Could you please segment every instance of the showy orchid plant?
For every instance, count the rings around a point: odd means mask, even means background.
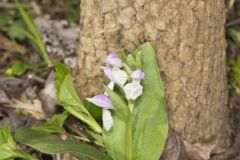
[[[106,58],[105,62],[106,66],[102,67],[103,71],[110,81],[107,87],[112,90],[114,89],[114,85],[118,85],[123,89],[125,94],[125,98],[128,100],[129,104],[134,103],[134,99],[135,101],[141,94],[143,90],[143,88],[141,84],[140,83],[143,78],[144,80],[144,72],[139,68],[134,71],[128,70],[124,70],[123,66],[127,67],[127,64],[123,64],[122,60],[120,58],[117,53],[113,52]],[[95,96],[91,98],[87,98],[88,101],[91,102],[96,105],[103,108],[102,118],[103,122],[103,126],[107,132],[108,131],[109,131],[113,125],[113,121],[110,110],[113,109],[112,103],[106,92],[102,94]],[[131,108],[135,106],[129,105],[130,108],[129,108],[131,112],[133,112],[133,108]]]
[[[106,58],[101,69],[107,77],[109,82],[104,87],[105,91],[100,94],[90,98],[86,98],[86,100],[97,106],[102,108],[102,117],[103,127],[101,127],[86,108],[77,95],[72,84],[69,69],[59,63],[56,64],[57,82],[57,98],[58,104],[62,105],[67,111],[87,124],[92,131],[89,132],[95,139],[96,144],[101,144],[106,150],[108,155],[114,160],[158,160],[160,157],[164,147],[168,132],[168,125],[163,85],[159,73],[154,51],[150,44],[151,43],[146,43],[127,56],[122,52],[114,52],[109,54]]]

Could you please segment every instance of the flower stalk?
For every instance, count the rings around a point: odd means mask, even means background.
[[[127,145],[126,148],[126,160],[133,160],[133,142],[132,127],[132,116],[130,115],[127,120],[126,131],[127,132],[126,137],[127,135],[126,140]]]
[[[128,103],[129,108],[131,115],[133,113],[134,107],[134,101],[133,100],[129,100]]]

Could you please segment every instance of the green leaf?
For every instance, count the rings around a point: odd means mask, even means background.
[[[61,89],[62,84],[65,78],[65,76],[71,74],[71,73],[70,69],[58,61],[55,63],[56,77],[56,92],[57,102],[60,101],[60,97],[59,97]]]
[[[139,51],[141,51],[142,67],[146,78],[142,81],[143,87],[143,92],[141,96],[137,101],[135,107],[133,115],[133,142],[134,160],[147,160],[145,159],[154,160],[159,160],[161,154],[164,148],[168,132],[168,124],[166,106],[164,96],[164,91],[163,84],[160,77],[158,67],[156,62],[155,53],[150,43],[145,43],[138,48],[135,52],[135,55]]]
[[[136,55],[136,67],[138,68],[142,68],[142,62],[141,51],[137,51],[139,52],[136,52],[135,57]]]
[[[86,130],[87,133],[93,138],[94,138],[95,145],[96,144],[100,146],[104,146],[103,142],[103,138],[102,135],[99,134],[90,130]]]
[[[135,60],[132,54],[130,54],[127,56],[127,60],[128,64],[132,70],[135,70],[137,65]]]
[[[126,54],[122,51],[119,51],[118,54],[122,61],[127,64],[128,62],[127,63],[127,58]]]
[[[32,18],[30,18],[30,17],[26,12],[21,5],[18,0],[15,1],[18,9],[21,15],[21,16],[23,19],[27,27],[31,33],[31,34],[35,35],[34,36],[37,40],[41,40],[41,36],[38,30],[37,29],[36,25],[34,24]]]
[[[102,108],[97,106],[92,103],[91,103],[88,101],[84,100],[83,102],[85,107],[92,116],[97,120],[101,120],[102,118]]]
[[[6,70],[5,74],[8,76],[22,76],[27,70],[28,69],[32,67],[27,63],[23,62],[16,62],[18,63],[14,63],[10,68]]]
[[[15,32],[17,32],[25,37],[29,39],[36,49],[40,52],[39,47],[39,43],[32,34],[31,34],[24,29],[20,27],[17,26],[13,29],[15,29]]]
[[[47,154],[60,153],[70,153],[79,159],[94,160],[110,160],[110,158],[104,153],[99,151],[95,148],[87,144],[81,143],[77,143],[70,141],[64,141],[55,135],[42,131],[26,128],[21,128],[16,131],[15,136],[16,140],[21,143],[25,144],[39,151]]]
[[[119,116],[123,116],[121,117],[125,118],[130,115],[130,111],[125,101],[116,93],[110,89],[106,86],[104,86],[104,88],[108,94],[108,95],[110,98],[113,104],[114,109],[114,113],[115,112],[119,113]]]
[[[133,66],[132,68],[128,66],[129,62],[128,64],[128,58],[125,54],[125,53],[121,51],[119,52],[118,53],[119,56],[123,62],[123,67],[127,73],[131,73],[133,68],[136,68]]]
[[[8,34],[11,38],[12,39],[24,40],[26,37],[26,36],[23,32],[19,32],[19,28],[23,29],[24,31],[25,27],[24,23],[21,18],[20,20],[18,20],[12,24],[12,25],[8,30]]]
[[[46,122],[33,128],[34,129],[44,131],[50,133],[59,133],[64,132],[63,125],[66,119],[69,115],[67,112],[63,112],[65,113],[55,115],[50,119]]]
[[[29,160],[37,160],[36,158],[31,156],[26,153],[19,151],[7,126],[5,125],[4,125],[0,127],[0,160],[13,159],[17,158],[21,158]]]
[[[51,61],[49,59],[48,54],[46,50],[45,45],[43,41],[40,33],[37,29],[36,25],[34,24],[32,19],[25,11],[21,5],[18,0],[15,0],[17,7],[24,21],[27,28],[30,32],[28,35],[26,31],[25,30],[25,34],[23,30],[22,33],[24,33],[32,42],[39,52],[39,53],[41,57],[48,66],[51,66]],[[18,29],[20,29],[19,27]]]
[[[105,88],[113,104],[114,109],[113,110],[113,116],[112,114],[114,124],[112,128],[108,132],[104,131],[103,134],[103,138],[105,146],[109,155],[115,160],[126,160],[127,146],[127,130],[126,132],[127,124],[127,119],[130,115],[130,112],[127,105],[121,98],[121,97],[111,90],[106,87]]]
[[[56,70],[56,75],[57,79],[56,86],[56,92],[57,102],[58,104],[63,106],[65,110],[66,110],[70,113],[84,122],[90,126],[95,132],[100,133],[102,131],[100,126],[99,125],[90,114],[81,101],[78,96],[76,91],[75,90],[73,85],[69,68],[65,67],[64,65],[59,62],[56,62],[55,66]]]

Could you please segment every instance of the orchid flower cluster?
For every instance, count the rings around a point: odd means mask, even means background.
[[[101,67],[101,68],[107,77],[110,81],[108,85],[106,86],[110,89],[113,90],[115,85],[117,85],[123,89],[126,98],[130,104],[134,102],[142,93],[143,92],[143,88],[141,84],[141,80],[145,79],[145,75],[143,71],[139,68],[133,71],[132,71],[128,65],[124,63],[117,53],[114,52],[107,56],[107,57],[105,61],[105,66]],[[111,101],[106,92],[105,93],[98,95],[95,96],[91,98],[87,98],[88,101],[98,106],[103,108],[102,114],[103,126],[106,131],[109,131],[113,125],[114,124],[113,119],[110,111],[114,109]],[[130,111],[133,112],[133,108],[130,108]],[[129,107],[131,106],[133,105],[129,105]]]

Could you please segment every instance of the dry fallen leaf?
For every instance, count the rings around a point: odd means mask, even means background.
[[[55,96],[56,98],[55,91],[55,75],[53,71],[49,74],[47,81],[46,79],[46,81],[44,89],[40,92],[40,99],[42,103],[43,109],[47,118],[48,118],[55,114],[57,109],[56,107]]]
[[[45,116],[42,108],[42,104],[40,100],[39,99],[29,100],[28,100],[24,102],[19,100],[13,99],[11,104],[7,106],[10,107],[14,108],[18,108],[22,109],[22,113],[24,114],[33,116],[35,118],[40,120],[45,119]]]
[[[10,102],[10,100],[6,93],[4,91],[0,89],[0,104],[9,104]]]

